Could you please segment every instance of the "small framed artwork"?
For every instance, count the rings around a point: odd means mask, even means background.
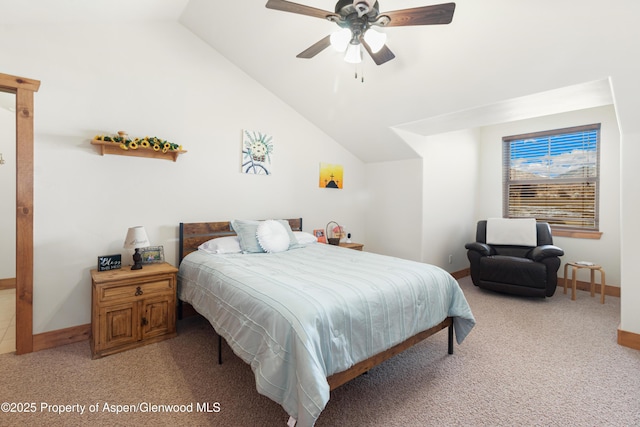
[[[244,130],[243,135],[242,162],[242,172],[246,174],[267,175],[271,175],[271,158],[274,148],[273,137],[267,134],[260,132]]]
[[[148,247],[140,248],[140,253],[142,257],[142,264],[147,264],[160,263],[164,262],[164,251],[163,246],[150,246]]]
[[[320,163],[319,186],[321,188],[328,188],[343,189],[343,175],[344,173],[342,165],[333,164],[325,163]]]
[[[321,229],[316,229],[314,230],[313,231],[313,235],[317,238],[319,243],[327,243],[325,234],[325,230]]]
[[[120,269],[122,267],[121,258],[121,254],[113,254],[115,255],[99,256],[97,259],[97,271],[107,271],[116,269]]]

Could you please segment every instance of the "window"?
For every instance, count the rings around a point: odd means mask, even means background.
[[[503,216],[509,218],[534,217],[538,220],[547,222],[555,229],[598,231],[598,221],[600,124],[583,126],[514,136],[503,137]]]

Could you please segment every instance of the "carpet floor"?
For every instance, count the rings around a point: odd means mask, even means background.
[[[330,401],[317,422],[319,426],[640,426],[640,352],[616,344],[620,307],[618,298],[609,297],[604,305],[584,291],[573,301],[559,289],[553,297],[544,300],[508,296],[477,289],[467,276],[459,281],[478,323],[465,341],[448,356],[446,331],[439,333],[332,392]],[[217,365],[216,338],[210,325],[199,317],[179,321],[177,338],[95,360],[91,359],[88,341],[20,356],[9,354],[0,355],[0,426],[74,426],[78,425],[113,426],[147,425],[240,426],[284,426],[289,417],[280,406],[257,393],[251,370],[223,344],[223,365]],[[142,412],[128,412],[136,408]]]

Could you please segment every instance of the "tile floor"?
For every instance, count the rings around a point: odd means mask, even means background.
[[[7,289],[5,290],[0,290],[0,354],[12,352],[16,350],[15,342],[16,332],[15,326],[16,318],[15,312],[16,302],[16,293],[15,289]]]

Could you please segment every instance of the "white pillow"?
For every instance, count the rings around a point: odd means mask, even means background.
[[[256,235],[259,245],[265,252],[272,253],[287,251],[291,242],[288,231],[286,229],[279,221],[273,220],[267,220],[260,223],[257,228]]]
[[[236,236],[229,236],[227,237],[223,237],[212,239],[200,245],[198,248],[199,249],[209,253],[218,254],[236,253],[240,253],[241,249],[238,237]]]
[[[305,245],[317,242],[317,239],[313,234],[305,232],[299,231],[294,231],[293,233],[298,243],[302,245]]]
[[[289,249],[291,249],[295,247],[298,247],[298,243],[296,238],[294,235],[289,222],[287,221],[289,220],[278,219],[276,221],[283,225],[284,228],[286,229],[290,239],[290,244]]]

